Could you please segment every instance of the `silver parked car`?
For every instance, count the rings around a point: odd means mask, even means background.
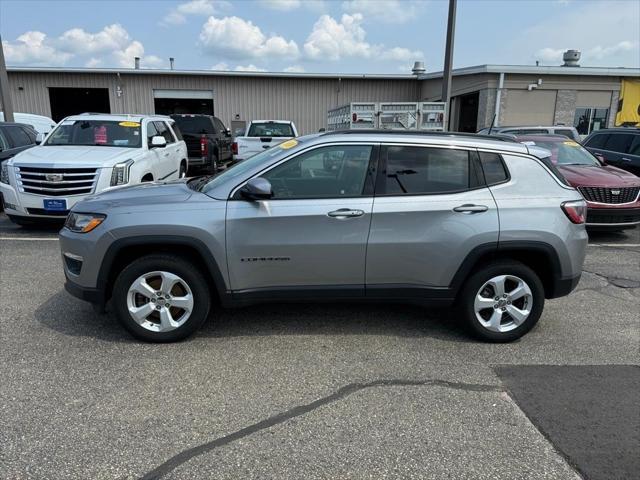
[[[174,341],[190,335],[207,319],[212,301],[228,307],[268,301],[381,300],[456,307],[458,316],[476,336],[487,341],[502,342],[517,339],[533,327],[542,313],[545,300],[571,293],[580,278],[587,240],[584,226],[586,207],[583,199],[539,152],[534,157],[526,145],[473,135],[425,134],[398,132],[352,131],[318,134],[290,140],[238,164],[216,176],[122,188],[94,196],[74,206],[60,235],[67,291],[76,296],[102,306],[109,298],[119,320],[136,337],[150,341]]]
[[[488,127],[478,131],[479,134],[502,135],[520,136],[525,135],[562,135],[579,143],[582,140],[576,128],[575,127],[560,125],[553,126],[514,126]]]

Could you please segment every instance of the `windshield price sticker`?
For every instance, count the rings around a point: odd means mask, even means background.
[[[288,141],[281,143],[280,146],[283,149],[289,149],[294,147],[299,143],[295,140],[288,140]]]
[[[574,141],[564,141],[563,143],[566,145],[576,147],[580,145]]]
[[[135,128],[140,126],[140,123],[136,122],[128,121],[122,121],[124,122],[119,122],[119,125],[123,127],[130,127]]]

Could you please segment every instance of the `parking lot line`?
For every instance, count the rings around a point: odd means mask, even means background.
[[[6,236],[2,236],[4,237],[0,237],[0,240],[19,241],[58,241],[58,237],[22,237]]]

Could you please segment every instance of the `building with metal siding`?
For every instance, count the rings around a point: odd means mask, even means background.
[[[204,72],[133,70],[22,68],[9,68],[9,81],[15,111],[52,116],[50,90],[58,88],[107,89],[110,113],[135,113],[146,114],[157,113],[154,103],[154,92],[161,90],[174,90],[178,92],[212,92],[214,113],[229,127],[233,121],[249,121],[253,119],[289,119],[294,121],[302,133],[313,133],[326,126],[326,115],[330,108],[354,101],[382,100],[389,101],[418,101],[420,81],[414,75],[323,75],[301,74],[268,74],[249,72]]]
[[[210,98],[210,108],[228,127],[235,128],[252,119],[289,119],[294,121],[301,133],[313,133],[326,126],[326,116],[329,109],[352,102],[365,101],[379,102],[440,101],[442,72],[413,75],[378,75],[189,71],[132,69],[13,68],[9,68],[9,82],[15,110],[61,118],[52,112],[59,90],[74,88],[71,96],[61,96],[56,106],[73,107],[75,113],[91,110],[83,95],[93,89],[104,89],[104,104],[97,111],[108,110],[113,113],[168,113],[159,109],[158,96],[166,96]],[[481,65],[453,70],[449,127],[455,131],[476,131],[490,125],[495,115],[495,125],[576,124],[587,119],[588,130],[614,125],[622,79],[640,79],[640,68]]]

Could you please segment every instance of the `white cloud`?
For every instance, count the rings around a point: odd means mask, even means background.
[[[211,67],[211,70],[220,71],[227,71],[229,70],[229,66],[227,63],[223,62],[219,62]]]
[[[144,55],[145,50],[142,43],[132,39],[127,31],[120,24],[112,24],[95,33],[88,32],[81,28],[73,28],[64,32],[59,37],[49,37],[41,32],[27,32],[12,42],[6,40],[3,44],[8,64],[41,65],[62,65],[74,60],[91,68],[106,64],[133,68],[135,56],[141,57],[141,66],[149,68],[159,68],[165,65],[165,60],[153,55]]]
[[[187,16],[209,16],[222,11],[229,9],[231,5],[228,1],[222,0],[192,0],[188,2],[179,4],[176,8],[170,11],[159,24],[166,26],[184,24],[187,20]]]
[[[20,64],[41,65],[64,64],[72,58],[72,54],[60,51],[49,44],[46,34],[38,31],[28,31],[21,35],[14,42],[6,41],[2,41],[7,64]]]
[[[419,15],[419,11],[425,4],[424,0],[347,0],[342,3],[343,10],[350,13],[366,13],[367,17],[385,23],[404,23],[414,19]]]
[[[252,64],[250,64],[246,66],[239,65],[234,68],[234,71],[243,72],[266,72],[267,70],[263,68],[258,67]]]
[[[324,0],[258,0],[258,3],[265,8],[278,11],[292,11],[303,7],[309,10],[316,11],[322,11],[326,9],[326,4]]]
[[[101,31],[94,33],[87,32],[81,28],[74,28],[66,31],[59,37],[51,42],[60,50],[74,54],[93,54],[107,52],[115,50],[120,50],[127,47],[131,40],[127,31],[120,24],[113,24],[103,28]]]
[[[226,58],[239,59],[282,57],[297,58],[299,54],[298,45],[293,41],[288,41],[282,37],[277,35],[266,36],[259,27],[250,22],[236,16],[217,18],[211,16],[203,26],[199,38],[201,44],[206,51],[213,54],[220,55]]]
[[[525,30],[510,43],[510,56],[521,63],[525,60],[540,60],[547,63],[558,65],[562,63],[562,53],[568,49],[579,49],[582,53],[580,64],[586,66],[621,66],[636,67],[640,66],[640,55],[638,37],[640,29],[640,2],[614,1],[604,2],[574,2],[571,9],[565,9]],[[544,48],[534,49],[533,45],[540,45]]]
[[[305,68],[301,66],[297,65],[291,65],[293,66],[286,67],[284,70],[284,72],[293,73],[303,73],[305,72]]]
[[[382,45],[373,45],[365,41],[366,32],[361,25],[363,18],[362,14],[356,13],[352,15],[344,14],[339,22],[329,15],[322,15],[315,24],[304,45],[304,51],[309,58],[317,60],[331,60],[335,61],[351,57],[366,58],[378,58],[383,60],[404,61],[422,58],[423,54],[419,51],[414,51],[400,47],[387,48]]]

